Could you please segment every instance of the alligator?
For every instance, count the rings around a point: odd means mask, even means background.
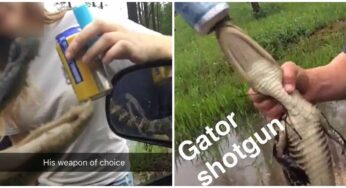
[[[35,180],[43,171],[32,171],[23,169],[23,166],[30,164],[33,159],[34,161],[36,155],[51,153],[60,153],[74,141],[84,129],[88,120],[92,116],[93,107],[91,102],[87,102],[73,107],[60,117],[50,122],[45,124],[34,130],[31,133],[18,143],[7,149],[0,151],[0,155],[4,154],[2,158],[8,154],[18,154],[22,153],[24,155],[13,155],[21,161],[15,161],[11,159],[5,161],[1,161],[1,163],[6,163],[6,168],[1,167],[0,178],[0,185],[27,185],[33,183]],[[4,170],[8,168],[8,172]]]
[[[0,181],[0,185],[24,185],[33,184],[42,171],[34,172],[25,171],[22,167],[30,163],[41,153],[60,153],[74,141],[84,129],[88,120],[92,116],[93,108],[92,102],[88,101],[66,110],[63,115],[51,121],[40,126],[36,129],[32,131],[23,139],[9,148],[0,151],[1,160]],[[31,39],[17,39],[9,42],[6,48],[2,44],[1,49],[8,52],[7,62],[0,72],[0,140],[5,129],[2,120],[4,113],[8,107],[15,106],[20,99],[22,93],[28,86],[27,79],[27,71],[31,61],[38,55],[39,43],[37,39],[29,38]],[[6,156],[10,156],[15,153],[16,159],[11,158],[7,159]],[[23,170],[20,172],[17,170]]]
[[[282,70],[271,55],[250,37],[242,32],[240,28],[232,24],[229,19],[225,19],[218,24],[215,28],[215,33],[221,49],[227,58],[229,63],[250,85],[254,89],[258,92],[264,95],[270,96],[278,101],[286,108],[287,113],[280,119],[285,126],[285,131],[281,131],[275,139],[273,150],[273,154],[279,163],[283,168],[284,174],[289,184],[294,185],[335,185],[331,152],[328,143],[328,138],[332,139],[346,149],[345,140],[337,131],[333,129],[320,111],[313,105],[307,101],[296,91],[289,95],[282,86]]]
[[[158,119],[150,120],[144,117],[141,117],[131,113],[123,107],[115,102],[114,100],[111,100],[111,106],[110,115],[114,118],[115,118],[120,122],[124,124],[129,128],[133,128],[138,131],[138,133],[148,136],[151,135],[165,135],[171,139],[172,135],[171,116]]]

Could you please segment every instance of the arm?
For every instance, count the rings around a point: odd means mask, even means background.
[[[66,53],[66,57],[69,59],[73,58],[84,48],[88,41],[98,37],[98,40],[83,54],[82,59],[85,62],[89,62],[97,57],[101,59],[103,63],[109,63],[116,59],[128,59],[135,63],[141,63],[163,59],[172,58],[172,46],[171,37],[163,35],[142,33],[131,31],[116,23],[102,20],[96,20],[83,29],[70,45]]]
[[[337,100],[346,99],[346,54],[343,52],[337,56],[327,65],[310,69],[304,70],[308,81],[306,93],[304,95],[311,101],[315,103],[317,102],[321,102],[333,100]]]
[[[296,89],[302,94],[305,99],[313,103],[323,102],[325,101],[346,99],[346,54],[343,52],[337,56],[327,65],[309,69],[304,69],[298,66],[292,62],[287,62],[282,65],[283,75],[283,84],[285,89],[288,93],[292,93]],[[285,112],[284,107],[275,100],[267,96],[262,95],[258,93],[251,88],[248,93],[253,101],[255,107],[261,111],[268,119],[272,119],[281,117]]]

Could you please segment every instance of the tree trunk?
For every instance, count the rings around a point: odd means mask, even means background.
[[[144,7],[144,14],[145,26],[148,27],[149,25],[149,15],[148,6],[146,2],[143,3]]]
[[[157,31],[156,17],[155,10],[155,4],[153,1],[151,4],[151,10],[152,24],[152,29],[156,31]]]
[[[251,2],[251,6],[254,14],[256,14],[260,12],[261,10],[260,6],[258,2]]]
[[[157,31],[161,31],[160,25],[160,21],[161,19],[160,15],[161,9],[160,11],[161,6],[160,2],[157,2],[156,5],[156,11],[155,16],[156,14],[157,25],[156,23],[157,27]]]
[[[140,24],[143,24],[142,20],[142,16],[141,3],[139,2],[137,2],[137,10],[138,20]]]

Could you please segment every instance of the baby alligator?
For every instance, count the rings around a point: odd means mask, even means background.
[[[171,120],[171,116],[159,119],[150,120],[144,117],[137,116],[128,112],[125,108],[120,105],[116,104],[113,100],[112,102],[111,115],[116,118],[121,122],[128,126],[128,128],[133,128],[143,135],[165,135],[170,138],[171,138],[172,132]]]
[[[285,126],[285,131],[281,131],[276,140],[274,147],[274,154],[278,161],[284,168],[284,173],[290,184],[295,185],[335,185],[335,178],[333,173],[331,153],[328,144],[327,135],[345,148],[345,141],[338,132],[331,128],[326,120],[318,109],[302,97],[298,91],[290,95],[285,91],[282,85],[282,71],[280,67],[272,57],[258,44],[248,36],[243,33],[228,21],[223,21],[216,28],[216,34],[220,45],[223,51],[229,60],[229,63],[250,83],[251,87],[261,94],[273,97],[283,105],[287,110],[283,123]]]

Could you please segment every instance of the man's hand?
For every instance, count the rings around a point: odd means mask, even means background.
[[[97,57],[101,59],[103,63],[109,63],[115,59],[128,59],[135,63],[143,63],[148,61],[152,61],[160,59],[167,59],[172,57],[171,36],[157,35],[143,34],[129,31],[117,24],[100,20],[96,20],[83,29],[77,37],[72,42],[67,50],[66,55],[67,59],[71,59],[77,56],[85,47],[88,42],[98,37],[98,39],[82,56],[82,61],[87,63],[92,61]]]
[[[282,65],[283,77],[283,86],[286,92],[290,94],[296,89],[308,100],[310,100],[308,96],[304,96],[306,95],[309,88],[309,81],[305,70],[301,68],[292,62],[287,62]],[[277,119],[281,117],[286,111],[284,107],[274,99],[268,96],[263,95],[257,92],[251,88],[248,93],[253,102],[254,106],[265,115],[268,120],[273,119]]]

